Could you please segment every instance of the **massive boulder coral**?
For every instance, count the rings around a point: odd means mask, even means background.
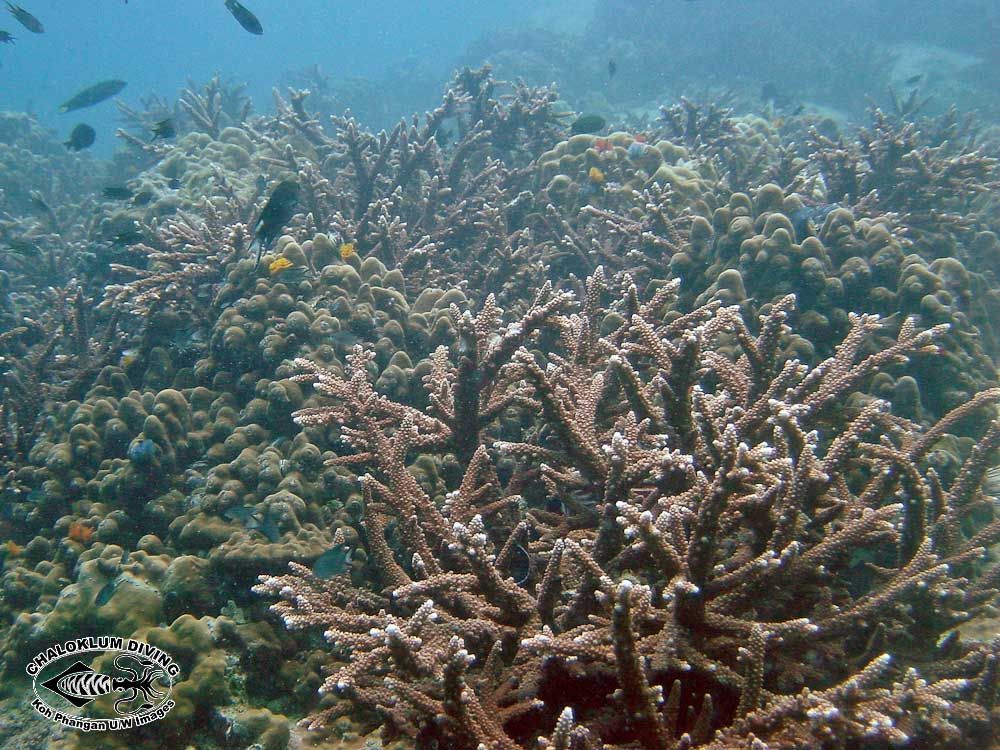
[[[332,722],[353,704],[377,715],[385,733],[455,748],[581,747],[722,748],[843,747],[862,742],[927,747],[976,747],[997,733],[995,648],[943,635],[994,599],[995,563],[980,577],[976,572],[1000,525],[967,526],[984,498],[978,489],[1000,440],[1000,423],[988,419],[1000,390],[985,391],[926,430],[892,415],[886,402],[871,398],[849,415],[834,407],[882,368],[913,353],[934,351],[943,326],[921,331],[907,321],[889,346],[864,354],[866,343],[881,324],[874,315],[852,315],[846,337],[830,356],[812,367],[780,353],[793,298],[779,300],[752,331],[738,309],[711,302],[684,313],[676,311],[678,284],[664,285],[644,303],[626,277],[621,297],[608,305],[609,288],[600,273],[589,280],[582,304],[544,288],[523,319],[506,324],[491,299],[477,317],[455,314],[462,346],[454,361],[440,349],[426,383],[431,406],[426,413],[376,393],[366,372],[372,354],[357,349],[344,376],[300,360],[318,393],[332,402],[300,409],[295,418],[313,432],[334,429],[355,448],[332,463],[359,467],[365,502],[362,541],[379,577],[375,587],[357,588],[345,577],[325,579],[294,563],[288,575],[263,577],[256,591],[281,599],[273,608],[291,628],[322,628],[331,644],[352,656],[325,681],[322,691],[345,697],[314,718],[314,727]],[[979,416],[982,436],[952,481],[944,482],[924,461],[938,439],[960,419]],[[406,468],[415,453],[462,468],[438,503]],[[513,408],[539,415],[511,433],[499,416]]]

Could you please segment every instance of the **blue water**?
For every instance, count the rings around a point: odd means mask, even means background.
[[[27,31],[5,12],[0,15],[0,26],[16,36],[14,46],[0,45],[0,109],[34,112],[44,124],[66,134],[77,121],[87,121],[98,130],[99,144],[107,143],[117,124],[117,108],[109,101],[90,109],[60,115],[55,108],[83,87],[106,78],[121,78],[129,83],[121,98],[136,105],[140,96],[155,92],[172,101],[189,78],[201,83],[217,72],[243,83],[259,108],[271,106],[271,91],[283,72],[316,64],[334,77],[375,76],[389,66],[412,58],[439,71],[443,82],[457,51],[488,30],[524,17],[535,3],[525,0],[497,3],[484,0],[420,2],[401,0],[375,3],[326,0],[261,0],[245,3],[261,20],[265,33],[258,37],[243,31],[220,0],[132,0],[127,5],[121,0],[26,0],[21,4],[43,22],[46,32],[38,36]]]
[[[674,98],[692,87],[715,85],[757,91],[764,80],[777,83],[793,97],[843,109],[862,109],[868,97],[884,96],[884,81],[866,82],[851,69],[865,45],[929,45],[971,55],[984,85],[996,89],[996,71],[1000,56],[1000,3],[966,0],[952,3],[854,0],[818,3],[795,0],[562,0],[349,2],[345,0],[250,0],[248,7],[260,18],[266,33],[258,38],[241,29],[220,0],[25,0],[25,6],[44,22],[46,34],[32,35],[5,13],[0,14],[0,28],[16,34],[16,45],[0,47],[0,109],[29,111],[63,137],[81,120],[98,129],[94,153],[107,155],[116,144],[113,134],[121,119],[112,101],[78,113],[58,114],[57,106],[83,87],[106,78],[128,80],[122,101],[138,107],[140,97],[154,92],[172,102],[189,79],[201,84],[217,72],[236,83],[245,83],[259,113],[271,108],[271,88],[288,80],[288,73],[316,65],[335,81],[353,78],[378,79],[391,69],[402,88],[410,71],[421,96],[415,103],[412,95],[393,117],[435,105],[442,86],[459,63],[480,64],[483,56],[500,58],[500,71],[536,84],[554,82],[584,109],[591,101],[580,92],[594,90],[612,100]],[[520,50],[498,55],[499,39],[532,27],[547,43],[533,55]],[[603,91],[607,59],[618,55],[621,72],[612,91]],[[918,72],[941,73],[932,56]],[[978,92],[960,104],[975,107]]]

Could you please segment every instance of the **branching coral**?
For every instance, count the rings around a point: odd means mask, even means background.
[[[37,320],[24,318],[21,325],[0,336],[0,461],[5,468],[20,467],[43,429],[40,420],[46,405],[54,402],[81,398],[102,368],[117,358],[124,344],[124,338],[118,330],[119,314],[115,312],[108,316],[103,330],[94,331],[94,316],[81,288],[72,285],[62,289],[50,289],[48,294],[50,309]]]
[[[933,244],[940,243],[940,235],[962,235],[972,228],[970,213],[977,198],[996,188],[998,182],[997,159],[970,145],[968,140],[941,138],[938,133],[953,133],[958,126],[953,114],[944,116],[942,122],[929,121],[920,129],[915,122],[890,118],[877,108],[871,111],[872,127],[860,129],[856,142],[835,141],[815,131],[811,135],[813,153],[810,158],[824,178],[830,199],[845,201],[869,215],[892,213],[934,252]]]
[[[545,291],[520,322],[501,326],[501,312],[489,301],[478,317],[461,316],[457,362],[439,349],[426,383],[432,408],[426,413],[376,394],[367,381],[367,354],[357,349],[344,376],[300,363],[319,392],[335,401],[296,412],[296,419],[310,430],[335,429],[355,450],[333,462],[363,468],[365,546],[382,590],[357,589],[341,577],[326,582],[299,565],[286,576],[265,576],[256,591],[281,597],[274,609],[290,627],[323,627],[330,642],[350,653],[350,662],[328,677],[323,687],[380,714],[387,730],[455,748],[579,747],[720,748],[844,747],[863,741],[973,748],[994,732],[995,658],[992,649],[938,637],[992,600],[995,567],[974,583],[977,562],[1000,535],[996,522],[967,537],[963,523],[978,503],[988,454],[1000,444],[1000,424],[991,424],[955,479],[946,484],[922,463],[937,438],[958,420],[1000,401],[1000,391],[986,391],[927,431],[891,415],[885,402],[873,400],[846,414],[835,407],[882,368],[916,352],[933,352],[941,327],[921,332],[907,322],[892,345],[866,355],[863,350],[880,323],[874,316],[854,316],[846,337],[829,358],[812,367],[780,355],[792,298],[774,305],[753,334],[738,309],[712,302],[681,315],[671,309],[678,285],[668,283],[643,303],[626,276],[619,299],[608,305],[609,286],[599,270],[575,310],[567,297]],[[439,502],[406,469],[415,455],[453,452],[461,470]],[[503,420],[512,411],[528,410],[536,419]],[[313,723],[320,726],[343,710],[335,705]]]
[[[389,132],[368,133],[351,117],[330,117],[336,133],[332,135],[305,108],[308,92],[292,91],[287,101],[277,94],[278,112],[272,130],[305,140],[314,152],[312,160],[284,156],[284,165],[297,171],[305,194],[303,202],[317,228],[333,232],[354,245],[358,253],[401,268],[413,284],[423,287],[465,283],[486,293],[505,294],[530,288],[530,277],[541,273],[540,262],[518,250],[525,240],[525,221],[532,208],[529,165],[537,149],[551,145],[556,137],[552,91],[515,86],[511,94],[498,96],[488,68],[460,73],[444,96],[441,104],[422,119],[401,122]],[[443,147],[445,121],[454,121],[460,139],[453,147]]]
[[[249,234],[244,223],[238,220],[245,210],[233,194],[220,208],[206,202],[203,217],[185,215],[166,221],[157,231],[151,244],[139,243],[130,247],[130,253],[137,259],[130,265],[112,264],[111,271],[117,275],[134,277],[127,281],[106,286],[103,307],[125,309],[137,314],[148,314],[150,310],[166,305],[188,304],[211,324],[206,310],[215,302],[214,296],[230,265],[244,253],[249,243]]]

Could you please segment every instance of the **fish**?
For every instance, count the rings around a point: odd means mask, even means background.
[[[91,126],[81,123],[74,127],[68,140],[63,145],[68,149],[74,151],[79,151],[90,147],[95,142],[96,136],[96,131]]]
[[[351,557],[352,551],[348,548],[346,544],[339,544],[325,552],[315,561],[312,567],[312,571],[318,578],[328,579],[345,572],[351,561]]]
[[[30,32],[38,34],[44,33],[44,27],[38,19],[30,13],[19,6],[13,5],[9,2],[6,3],[8,10],[16,20]]]
[[[224,519],[245,524],[256,515],[248,508],[241,506],[233,506],[225,510],[222,515]]]
[[[293,267],[293,263],[284,257],[280,257],[270,263],[268,267],[269,274],[273,276],[280,273],[285,270]]]
[[[531,557],[527,550],[519,543],[515,543],[514,547],[521,553],[521,559],[519,562],[514,560],[512,555],[508,571],[515,580],[518,585],[523,585],[531,576],[534,571],[534,565]]]
[[[143,233],[138,230],[133,229],[119,232],[113,235],[111,239],[112,243],[117,246],[124,246],[138,244],[145,240]]]
[[[140,350],[133,348],[122,351],[119,361],[119,368],[127,369],[133,366],[140,359]]]
[[[339,252],[340,258],[345,261],[347,260],[356,254],[356,247],[354,242],[345,242],[340,245]]]
[[[0,43],[13,44],[16,38],[8,32],[4,30],[0,30]]]
[[[120,576],[109,581],[103,586],[94,599],[94,605],[100,607],[108,603],[113,597],[117,590],[120,579]]]
[[[986,472],[981,486],[984,494],[995,498],[1000,496],[1000,466],[991,466]]]
[[[299,184],[288,179],[280,183],[272,192],[264,206],[259,217],[255,228],[254,239],[251,244],[255,241],[259,243],[255,265],[255,269],[259,266],[260,258],[264,250],[278,235],[284,226],[294,215],[299,193]]]
[[[264,536],[271,542],[276,542],[281,535],[276,523],[268,517],[243,506],[235,506],[227,509],[222,514],[225,519],[242,524],[247,530],[256,531]]]
[[[5,559],[9,557],[16,557],[23,553],[23,547],[12,540],[8,540],[1,545],[0,546],[0,559]]]
[[[593,114],[579,116],[570,126],[570,132],[573,134],[595,133],[604,129],[607,124],[605,119],[599,115]]]
[[[154,441],[150,438],[146,438],[141,441],[132,445],[129,449],[127,454],[130,461],[134,464],[141,467],[148,467],[153,463],[158,451],[158,447]]]
[[[102,195],[106,198],[114,200],[127,200],[133,197],[133,192],[127,187],[109,186],[102,189]]]
[[[588,172],[588,179],[596,185],[602,185],[605,181],[605,174],[601,169],[595,166],[591,166]]]
[[[128,85],[124,80],[111,79],[97,83],[78,92],[68,100],[59,106],[58,110],[63,113],[92,106],[112,97],[121,92]]]
[[[617,70],[617,63],[612,58],[608,63],[608,72],[609,80],[613,78],[616,74]]]
[[[168,182],[169,189],[175,190],[180,189],[181,185],[182,185],[181,180],[177,177],[171,177]]]
[[[173,138],[176,134],[176,128],[172,118],[166,118],[155,124],[152,129],[152,135],[151,142],[156,140],[158,138]]]
[[[14,254],[23,257],[37,257],[41,256],[41,250],[34,242],[21,238],[6,239],[6,244]]]
[[[917,84],[923,79],[924,75],[922,73],[911,76],[904,81],[904,84],[908,86],[912,86]]]
[[[356,335],[346,331],[340,331],[330,335],[328,339],[337,345],[349,350],[351,349],[362,340]]]
[[[144,206],[149,204],[155,196],[154,192],[150,190],[145,190],[135,194],[132,200],[133,205],[140,206]]]
[[[33,210],[42,213],[50,213],[51,209],[47,203],[44,200],[39,192],[32,190],[29,194],[29,203]]]
[[[281,534],[276,523],[268,517],[262,518],[255,516],[251,521],[246,524],[246,528],[250,530],[256,531],[273,543],[279,541]]]
[[[841,206],[835,202],[829,204],[803,205],[789,214],[798,241],[815,233],[817,227],[822,225],[828,215],[833,211]]]
[[[225,0],[225,6],[241,26],[247,31],[252,34],[259,35],[263,35],[263,29],[261,24],[257,17],[237,0]]]

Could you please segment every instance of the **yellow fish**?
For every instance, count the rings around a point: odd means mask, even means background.
[[[119,362],[119,366],[126,369],[132,366],[139,358],[139,349],[127,349],[122,352]]]
[[[345,242],[340,245],[339,251],[341,259],[345,261],[356,254],[355,243],[353,242]]]
[[[269,274],[273,276],[280,273],[285,270],[292,267],[293,263],[284,257],[279,257],[268,265]]]
[[[588,174],[588,178],[594,183],[599,185],[604,183],[605,179],[605,175],[603,171],[595,166],[589,169]]]

